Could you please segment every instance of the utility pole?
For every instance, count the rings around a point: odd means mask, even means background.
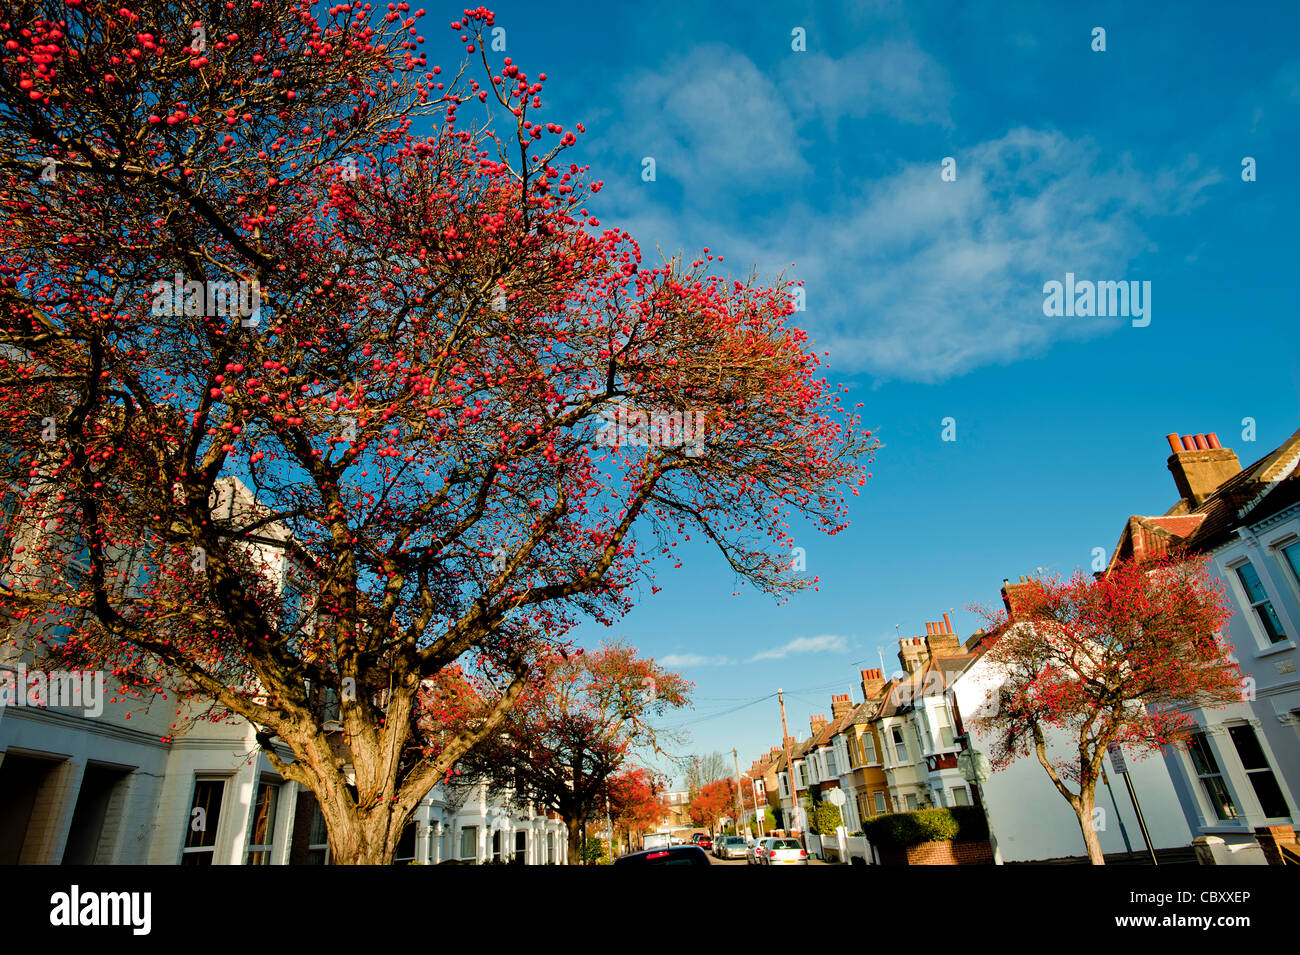
[[[743,800],[741,790],[741,779],[738,762],[738,756],[737,749],[733,747],[733,759],[736,777],[736,801],[738,814],[736,825],[736,835],[739,836],[744,814],[743,805]]]
[[[779,688],[778,693],[781,715],[783,735],[783,743],[788,783],[790,791],[792,807],[789,820],[785,820],[787,832],[793,832],[794,827],[793,823],[798,822],[798,805],[795,781],[795,775],[789,743],[789,738],[783,695],[783,690]]]

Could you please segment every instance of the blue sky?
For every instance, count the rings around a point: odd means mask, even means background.
[[[782,604],[736,583],[718,555],[698,546],[616,627],[583,626],[577,638],[587,644],[623,635],[647,654],[677,664],[696,685],[696,710],[673,722],[692,733],[686,752],[739,749],[742,768],[781,737],[775,698],[744,706],[785,687],[792,734],[807,736],[809,714],[830,712],[829,694],[854,689],[860,667],[897,665],[896,631],[912,637],[947,610],[963,638],[980,624],[967,605],[997,603],[1001,579],[1044,568],[1065,575],[1113,547],[1129,513],[1161,513],[1176,499],[1163,434],[1215,431],[1247,464],[1300,427],[1300,350],[1296,346],[1300,153],[1300,8],[1292,4],[1125,3],[715,4],[694,1],[652,5],[495,4],[510,55],[529,73],[547,72],[546,119],[588,127],[579,149],[605,187],[591,207],[603,225],[629,229],[647,257],[709,247],[742,277],[752,265],[768,281],[781,272],[806,282],[807,311],[799,317],[862,412],[884,442],[845,534],[799,538],[821,587]],[[1081,279],[1151,281],[1151,324],[1137,328],[1126,318],[1045,317],[1042,285],[1069,272]],[[450,65],[452,42],[431,29],[431,59]],[[1257,181],[1242,182],[1242,157],[1256,159]],[[943,157],[956,160],[956,182],[940,179]],[[1106,52],[1090,49],[1096,26],[1106,29]],[[1243,418],[1256,420],[1256,442],[1242,441]],[[656,181],[642,181],[643,158],[655,158]],[[791,50],[793,28],[805,29],[806,51]],[[943,419],[955,419],[956,441],[942,441]]]

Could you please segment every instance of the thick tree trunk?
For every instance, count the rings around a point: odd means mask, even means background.
[[[568,865],[582,865],[582,846],[581,823],[580,819],[574,818],[565,818],[568,835]]]
[[[1105,865],[1104,855],[1094,823],[1095,783],[1093,788],[1085,788],[1074,802],[1073,808],[1076,812],[1090,862],[1094,865]]]
[[[338,805],[334,799],[335,806],[321,806],[329,835],[332,865],[392,865],[403,825],[384,807],[363,815]]]

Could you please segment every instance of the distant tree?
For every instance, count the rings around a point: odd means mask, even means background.
[[[729,777],[706,783],[690,804],[689,811],[693,823],[697,826],[707,828],[711,833],[715,831],[719,820],[725,816],[735,816],[735,784]]]
[[[651,771],[642,767],[634,767],[609,777],[608,788],[611,811],[615,828],[624,832],[630,847],[637,834],[653,829],[663,821],[670,808],[664,796],[667,787],[666,781],[659,778]]]
[[[656,726],[654,720],[689,703],[689,683],[679,675],[638,656],[635,648],[616,642],[593,651],[555,657],[535,668],[540,677],[531,682],[492,738],[485,741],[461,763],[461,771],[515,790],[519,797],[530,799],[559,814],[568,829],[570,859],[581,858],[582,826],[589,818],[604,821],[610,779],[623,769],[637,751],[656,751],[678,737]]]
[[[1105,864],[1093,817],[1096,786],[1109,745],[1118,743],[1143,756],[1168,746],[1192,721],[1184,707],[1217,707],[1241,698],[1240,674],[1220,633],[1230,613],[1219,581],[1209,575],[1206,558],[1166,556],[1147,563],[1123,562],[1097,580],[1078,572],[1069,582],[1036,580],[1017,594],[1014,616],[988,615],[1000,633],[984,658],[999,668],[1006,679],[973,725],[996,736],[989,760],[997,770],[1032,752],[1077,816],[1090,861]],[[1065,756],[1049,752],[1049,733],[1063,735],[1069,747]]]
[[[708,784],[727,777],[728,773],[726,760],[721,752],[713,752],[702,756],[696,755],[689,757],[686,770],[686,786],[692,796],[696,795]]]

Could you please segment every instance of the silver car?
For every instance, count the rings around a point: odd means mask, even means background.
[[[747,857],[748,845],[745,839],[739,836],[725,836],[720,838],[715,844],[715,854],[721,859],[735,859]]]
[[[802,865],[808,865],[807,853],[796,839],[788,838],[776,838],[769,841],[769,845],[763,855],[763,864],[770,865],[785,865],[789,864]]]
[[[747,864],[754,865],[761,865],[763,862],[763,857],[770,843],[776,841],[771,837],[763,837],[752,842],[748,845],[747,854]]]

